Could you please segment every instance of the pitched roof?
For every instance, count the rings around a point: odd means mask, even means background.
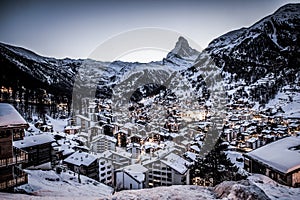
[[[85,165],[83,166],[88,166],[94,162],[97,158],[94,156],[88,153],[78,151],[74,153],[65,159],[64,162],[70,163],[75,165],[78,166]]]
[[[178,155],[173,153],[170,153],[170,154],[166,156],[162,162],[178,172],[178,173],[183,174],[188,170],[187,165],[191,164],[190,163]]]
[[[271,143],[245,154],[246,157],[249,157],[262,163],[263,163],[268,166],[283,173],[288,173],[300,168],[300,152],[299,148],[300,144],[300,137],[287,137]]]
[[[11,127],[21,125],[27,125],[27,123],[24,119],[12,105],[5,103],[0,103],[0,127]]]
[[[40,134],[42,135],[37,135],[25,137],[23,140],[14,141],[13,144],[13,146],[20,149],[29,147],[43,144],[50,143],[56,141],[51,136],[44,134]]]
[[[131,177],[140,183],[142,183],[145,179],[145,173],[149,170],[142,165],[140,164],[132,164],[134,165],[130,165],[116,171],[123,171],[130,175]]]

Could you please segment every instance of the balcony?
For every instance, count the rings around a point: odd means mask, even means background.
[[[24,151],[19,149],[15,149],[14,154],[14,156],[13,157],[5,158],[0,159],[0,167],[3,167],[12,165],[17,164],[24,163],[28,162],[28,156],[27,152]]]
[[[15,156],[14,154],[15,162],[16,164],[23,163],[29,162],[28,161],[28,153],[20,149],[15,149]]]
[[[0,159],[0,167],[2,167],[5,166],[3,167],[15,164],[15,160],[12,156],[11,158],[4,158]]]
[[[22,185],[27,183],[28,181],[28,179],[27,174],[23,174],[23,175],[17,177],[4,181],[0,182],[0,190],[7,190],[16,186]]]

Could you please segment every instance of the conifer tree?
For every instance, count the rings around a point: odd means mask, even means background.
[[[198,177],[205,180],[206,181],[208,181],[214,186],[224,181],[235,180],[233,181],[239,180],[245,178],[244,176],[239,173],[238,172],[238,167],[235,166],[227,157],[225,153],[224,152],[225,148],[222,144],[222,139],[219,138],[216,143],[214,147],[209,153],[202,157],[198,157],[197,161],[195,163],[191,168],[191,178]]]

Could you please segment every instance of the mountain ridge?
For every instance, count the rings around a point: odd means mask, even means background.
[[[287,4],[268,16],[249,27],[231,31],[215,39],[200,53],[196,50],[191,48],[185,38],[179,37],[175,46],[161,62],[155,62],[147,63],[151,66],[164,67],[175,69],[189,76],[195,76],[188,71],[195,71],[194,62],[198,62],[204,58],[209,57],[220,70],[226,83],[231,85],[241,79],[248,85],[254,84],[263,78],[267,77],[275,80],[275,84],[269,90],[274,93],[288,83],[294,83],[295,80],[299,81],[297,77],[300,72],[298,70],[300,53],[297,49],[300,49],[299,45],[300,35],[298,27],[300,27],[300,18],[297,12],[300,8],[300,4]],[[96,78],[100,79],[100,88],[109,87],[105,89],[103,97],[106,98],[110,96],[111,88],[118,83],[119,78],[125,74],[130,70],[140,66],[145,66],[145,63],[128,63],[117,61],[110,63],[106,63],[89,59],[71,59],[67,58],[63,59],[47,58],[26,49],[0,43],[0,60],[3,65],[0,70],[1,76],[0,84],[9,87],[19,88],[23,86],[33,89],[39,86],[40,88],[48,90],[54,94],[63,94],[70,97],[72,93],[73,85],[79,69],[86,65],[91,67],[83,73],[81,79],[91,78],[98,85]],[[203,79],[199,76],[191,86],[197,91],[203,87]],[[248,91],[248,96],[258,96],[257,87],[253,91]],[[95,68],[100,66],[105,71],[95,71]],[[274,95],[270,95],[266,100],[256,99],[261,102],[266,101]],[[15,77],[20,78],[14,82]]]

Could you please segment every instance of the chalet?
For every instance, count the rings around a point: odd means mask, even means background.
[[[96,180],[99,180],[99,166],[98,159],[94,156],[91,154],[79,151],[77,151],[68,157],[62,162],[67,165],[68,169],[79,174],[81,174]]]
[[[24,138],[24,129],[28,129],[28,125],[26,122],[21,116],[15,109],[11,104],[0,103],[0,190],[2,191],[6,190],[10,190],[19,185],[26,184],[28,180],[26,175],[21,168],[23,163],[27,162],[28,157],[27,153],[21,150],[14,151],[13,146],[13,140],[18,140]]]
[[[140,164],[133,164],[117,170],[115,172],[115,186],[117,190],[126,189],[140,189],[147,188],[148,186],[148,169],[143,166]]]
[[[113,136],[116,129],[116,126],[112,124],[105,124],[101,127],[103,127],[103,132],[104,134],[109,136]]]
[[[93,152],[100,153],[105,152],[103,151],[110,150],[115,151],[116,149],[116,144],[117,140],[116,138],[101,134],[93,138],[93,139],[91,143],[91,148]]]
[[[137,134],[135,134],[129,137],[130,144],[131,143],[135,143],[140,144],[141,140],[142,140],[142,136]]]
[[[149,170],[148,183],[149,187],[151,187],[177,185],[189,184],[189,170],[187,166],[190,164],[188,161],[177,155],[173,153],[171,153],[163,157],[159,157],[156,159],[154,159],[143,162],[143,166]]]
[[[244,155],[244,168],[248,171],[252,173],[258,173],[263,174],[282,184],[294,187],[300,187],[300,156],[299,152],[300,146],[300,137],[287,137],[271,143],[245,154]]]
[[[37,135],[26,137],[22,140],[14,141],[13,143],[13,147],[15,151],[17,151],[21,150],[26,152],[28,156],[28,161],[25,166],[27,167],[32,166],[37,166],[48,162],[52,162],[52,143],[55,142],[54,138],[46,134],[40,134],[42,135]]]

